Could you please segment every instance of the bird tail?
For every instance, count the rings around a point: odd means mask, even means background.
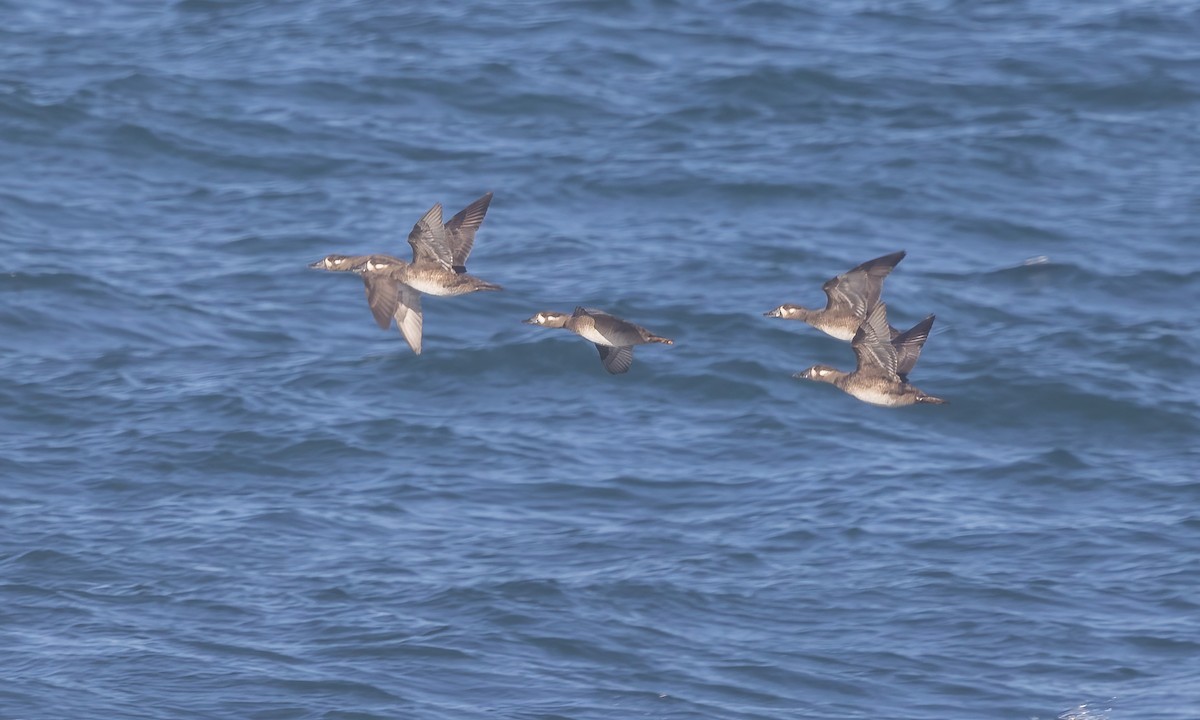
[[[919,403],[930,404],[948,404],[948,400],[928,395],[922,394],[917,397],[916,401]]]
[[[649,342],[660,343],[670,345],[674,344],[672,339],[667,338],[654,335],[648,333],[647,340]]]
[[[482,282],[481,280],[481,284],[476,289],[484,291],[500,291],[504,288],[500,285],[488,282]]]

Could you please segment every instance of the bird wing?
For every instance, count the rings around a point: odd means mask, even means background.
[[[389,327],[399,299],[399,294],[396,281],[372,274],[362,274],[368,304],[379,327],[385,330]]]
[[[883,372],[896,376],[898,359],[897,349],[891,344],[886,315],[886,304],[878,303],[860,326],[851,342],[852,349],[857,356],[857,372]]]
[[[576,306],[572,314],[573,317],[586,316],[599,316],[616,317],[604,311],[596,308],[587,308],[580,306]]]
[[[620,374],[628,372],[632,364],[633,356],[633,350],[632,346],[612,347],[595,344],[604,367],[610,374]]]
[[[397,289],[398,295],[398,301],[395,307],[394,315],[398,328],[414,353],[418,355],[421,354],[422,342],[423,320],[420,299],[420,293],[405,284],[393,281]]]
[[[472,249],[476,232],[483,221],[494,193],[488,192],[462,210],[445,223],[445,236],[452,258],[451,263],[455,271],[461,273],[466,272],[466,263]]]
[[[907,375],[911,372],[919,357],[924,343],[927,339],[935,318],[935,315],[929,315],[910,329],[896,336],[890,343],[896,348],[898,356],[896,373],[907,382]]]
[[[852,310],[856,317],[865,318],[867,314],[880,300],[884,279],[905,256],[905,251],[901,251],[867,261],[846,272],[831,279],[824,284],[823,288],[828,298],[827,309],[844,308]]]
[[[446,232],[442,222],[442,207],[440,203],[436,203],[414,226],[407,239],[413,250],[413,263],[434,263],[450,270],[453,264],[452,257],[446,238]]]

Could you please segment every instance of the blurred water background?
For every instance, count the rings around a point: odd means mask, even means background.
[[[785,718],[1192,720],[1200,716],[1200,509],[1200,10],[1193,2],[649,0],[458,3],[0,0],[0,718],[780,719]],[[939,317],[912,382],[952,404],[889,411],[789,375],[815,363],[852,367],[850,348],[801,324],[761,317],[779,303],[822,304],[821,282],[861,261],[906,248],[884,291],[894,325]],[[469,268],[507,291],[425,301],[425,354],[373,325],[357,278],[305,269],[325,253],[407,252],[410,226],[436,200],[453,213],[489,189],[496,193]],[[677,341],[638,349],[631,373],[610,377],[581,338],[519,323],[538,310],[600,306]]]

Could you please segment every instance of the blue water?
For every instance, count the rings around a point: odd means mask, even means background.
[[[470,3],[0,0],[0,718],[843,719],[1196,720],[1200,706],[1200,9],[1186,2],[804,2],[783,0]],[[898,248],[909,251],[884,288],[897,327],[938,314],[912,382],[952,404],[883,410],[789,375],[815,363],[852,366],[850,348],[801,324],[761,317],[779,303],[820,304],[826,278]],[[425,300],[425,354],[373,325],[357,278],[305,269],[326,253],[407,252],[407,230],[434,201],[454,212],[489,189],[497,193],[471,258],[470,271],[507,291]],[[579,305],[602,307],[677,341],[639,348],[629,375],[606,375],[588,342],[519,320]]]

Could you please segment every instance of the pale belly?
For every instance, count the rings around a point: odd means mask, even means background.
[[[435,296],[445,296],[458,295],[470,291],[466,287],[452,283],[446,283],[442,278],[431,278],[419,275],[411,275],[403,281],[410,287],[424,294]]]
[[[609,340],[603,336],[593,327],[589,326],[579,331],[578,334],[582,337],[594,343],[610,347],[615,347],[615,345]]]
[[[820,328],[825,332],[832,337],[844,341],[852,341],[858,328],[849,329],[845,327],[831,327],[829,328]]]
[[[867,403],[879,406],[895,407],[912,403],[904,395],[880,389],[856,389],[850,393],[856,398]]]

